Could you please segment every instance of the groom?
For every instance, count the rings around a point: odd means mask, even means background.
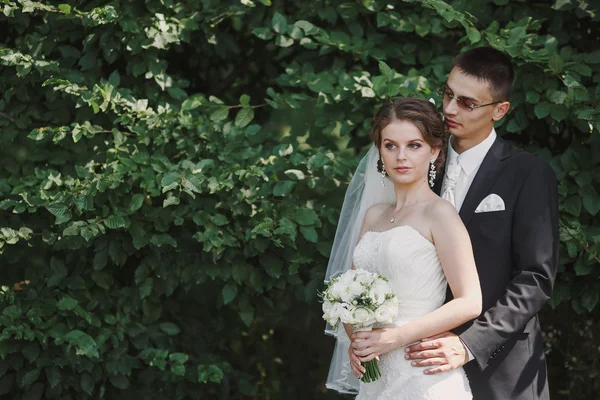
[[[557,183],[552,169],[543,161],[499,139],[493,125],[508,112],[510,105],[508,101],[513,85],[514,74],[509,58],[495,49],[484,47],[470,50],[455,57],[446,85],[441,88],[445,120],[451,135],[445,177],[436,182],[435,191],[456,207],[470,235],[483,294],[483,313],[476,319],[456,329],[455,333],[447,332],[407,348],[406,356],[417,367],[426,367],[424,373],[433,374],[464,366],[468,376],[475,400],[549,399],[546,364],[538,313],[550,297],[556,273],[559,240],[558,227]]]

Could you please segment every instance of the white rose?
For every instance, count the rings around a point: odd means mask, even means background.
[[[385,304],[381,306],[375,311],[375,317],[377,321],[381,323],[392,322],[392,318],[397,314],[397,307],[392,307],[394,306],[387,304]]]
[[[344,322],[343,317],[345,318],[347,313],[347,309],[340,303],[334,303],[332,306],[331,310],[329,311],[329,315],[330,321],[337,321],[331,325],[334,325],[338,320],[342,319],[342,322]]]
[[[369,297],[378,305],[380,305],[384,303],[387,295],[393,293],[388,283],[382,280],[377,280],[370,289],[369,293]]]
[[[343,283],[339,281],[337,281],[329,288],[329,292],[330,292],[332,298],[337,300],[341,299],[344,293],[345,289],[345,285],[341,284]]]
[[[350,294],[354,297],[360,297],[366,290],[364,286],[359,282],[358,281],[354,281],[348,286],[348,290]]]
[[[362,307],[357,307],[349,313],[352,322],[347,322],[353,325],[358,325],[363,326],[372,324],[375,316],[372,311],[366,308]]]

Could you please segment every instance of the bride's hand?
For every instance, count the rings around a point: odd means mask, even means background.
[[[353,374],[359,379],[361,379],[364,374],[366,370],[362,365],[358,357],[354,353],[353,348],[351,343],[348,350],[349,357],[350,359],[350,363]]]
[[[371,331],[366,331],[354,332],[351,336],[351,349],[353,349],[355,354],[361,362],[366,362],[371,360],[398,348],[397,336],[394,329],[386,328],[381,329],[374,329]]]

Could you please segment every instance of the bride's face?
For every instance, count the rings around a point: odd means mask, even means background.
[[[382,139],[380,153],[388,175],[390,179],[396,183],[403,184],[408,184],[427,180],[431,159],[435,160],[439,153],[440,149],[433,148],[425,141],[421,132],[413,123],[406,121],[394,121],[385,127],[381,132]]]

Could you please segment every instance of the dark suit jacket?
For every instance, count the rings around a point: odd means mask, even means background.
[[[497,138],[482,163],[469,190],[459,213],[469,233],[473,248],[483,296],[483,312],[480,317],[454,330],[476,358],[464,366],[476,400],[492,400],[549,399],[543,341],[537,314],[550,297],[556,273],[559,241],[558,224],[557,182],[553,171],[547,163]],[[491,193],[499,195],[505,202],[505,211],[474,213],[480,202]],[[435,185],[436,192],[440,193],[443,174]]]

